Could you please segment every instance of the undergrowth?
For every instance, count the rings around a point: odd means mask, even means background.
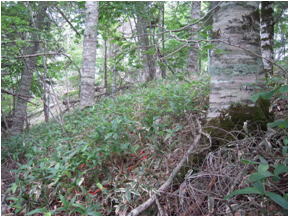
[[[35,126],[28,132],[16,137],[11,138],[2,142],[2,163],[9,159],[18,162],[18,169],[14,171],[15,175],[15,181],[8,190],[6,200],[9,205],[11,214],[22,215],[32,215],[36,214],[51,215],[106,215],[115,213],[120,209],[119,204],[128,204],[133,200],[137,202],[143,192],[148,192],[148,186],[138,186],[141,190],[137,191],[137,175],[133,173],[134,181],[122,179],[127,183],[116,183],[116,177],[122,176],[126,177],[137,167],[149,158],[157,158],[160,153],[168,152],[177,145],[173,142],[165,144],[168,139],[173,137],[183,126],[176,123],[185,113],[204,109],[204,101],[207,97],[209,89],[207,79],[197,81],[157,81],[135,87],[123,94],[113,97],[106,97],[93,106],[82,110],[78,110],[64,117],[64,126],[53,121]],[[141,171],[138,175],[145,174]],[[124,187],[130,185],[129,189]],[[128,205],[123,209],[128,209]]]

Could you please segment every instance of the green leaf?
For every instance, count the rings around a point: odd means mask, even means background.
[[[269,165],[267,164],[259,164],[258,168],[258,172],[262,174],[263,173],[267,171],[269,169]]]
[[[77,203],[72,204],[73,207],[79,208],[83,211],[87,210],[86,209],[86,207],[81,204]]]
[[[278,165],[274,166],[275,167],[274,174],[275,176],[279,176],[280,174],[288,172],[288,166],[287,166],[283,164],[276,164]]]
[[[273,176],[273,174],[268,171],[265,171],[261,173],[260,172],[254,173],[249,176],[249,180],[252,182],[256,182],[256,181],[260,180]]]
[[[272,91],[260,92],[255,94],[251,96],[251,100],[255,103],[257,102],[259,98],[266,99],[271,99],[271,98],[274,94],[275,91],[274,90]]]
[[[257,189],[258,189],[261,194],[264,194],[265,192],[264,184],[260,181],[256,181],[258,182],[253,183],[253,186]]]
[[[42,214],[48,211],[46,208],[38,208],[36,209],[35,209],[25,214],[27,216],[31,216],[35,214],[40,214],[38,213]]]
[[[66,207],[70,204],[69,203],[63,195],[59,195],[60,199],[64,206],[65,207]]]
[[[13,194],[16,192],[17,188],[17,184],[15,183],[13,183],[11,187],[11,190]]]
[[[249,165],[254,164],[252,165],[256,164],[260,164],[260,163],[249,160],[243,159],[240,161],[245,164],[251,164]]]
[[[288,128],[288,120],[280,119],[281,120],[277,120],[273,122],[267,124],[267,126],[272,128],[277,127],[281,128],[285,129],[283,128]]]
[[[284,85],[280,87],[278,91],[280,93],[288,93],[288,85]]]
[[[247,187],[247,188],[236,190],[234,191],[230,194],[223,198],[226,200],[232,198],[233,196],[245,194],[262,194],[257,188],[253,187]]]
[[[269,197],[272,200],[283,208],[287,210],[288,210],[288,200],[285,199],[285,198],[278,194],[271,192],[266,192],[265,195]]]
[[[104,189],[103,185],[100,183],[96,183],[97,187],[102,190]]]

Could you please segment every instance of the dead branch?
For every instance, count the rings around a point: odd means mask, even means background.
[[[161,192],[166,191],[167,189],[171,184],[173,180],[188,158],[190,154],[191,154],[195,151],[201,137],[201,126],[199,120],[197,120],[197,124],[198,126],[197,131],[195,134],[194,140],[187,151],[184,155],[180,162],[178,164],[174,169],[167,180],[157,191],[157,193],[153,194],[149,199],[142,204],[140,205],[136,208],[130,211],[131,212],[127,215],[130,216],[134,216],[138,215],[151,206],[156,200],[157,194]]]

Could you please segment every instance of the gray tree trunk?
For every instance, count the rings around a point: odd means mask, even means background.
[[[260,34],[261,40],[261,51],[263,59],[264,70],[266,77],[274,75],[273,74],[273,64],[269,61],[265,59],[268,59],[272,61],[273,61],[273,47],[274,31],[274,27],[273,6],[273,2],[266,1],[262,1],[261,4],[261,12],[260,16],[261,24]]]
[[[107,39],[105,39],[104,42],[104,87],[106,92],[108,91],[108,87],[107,74]]]
[[[137,13],[137,17],[136,28],[138,36],[138,40],[140,45],[143,59],[144,63],[143,80],[147,82],[148,81],[150,81],[154,79],[156,74],[155,60],[153,54],[150,54],[149,51],[151,47],[150,46],[148,32],[146,28],[150,26],[149,21],[147,13],[146,15],[148,9],[147,4],[149,3],[145,2],[138,2],[138,6],[140,6],[138,9]]]
[[[24,59],[24,69],[21,78],[18,90],[17,91],[16,96],[21,95],[21,98],[17,97],[15,107],[15,112],[12,121],[12,125],[10,131],[10,135],[14,136],[22,132],[24,128],[25,118],[26,120],[27,105],[27,101],[31,96],[30,92],[32,83],[33,73],[35,72],[36,66],[37,57],[29,57]],[[39,11],[31,11],[31,19],[32,27],[40,31],[44,24],[45,12],[47,8],[47,4],[40,4]],[[23,55],[27,55],[34,54],[39,50],[38,33],[37,31],[33,31],[26,37],[33,42],[23,50]],[[32,2],[28,2],[28,8]]]
[[[237,102],[249,103],[248,99],[253,93],[247,89],[248,83],[254,83],[263,77],[262,70],[263,72],[262,59],[242,49],[218,42],[215,49],[212,52],[210,62],[211,84],[210,105],[208,115],[208,119],[219,116],[219,110],[227,108],[233,103]],[[259,2],[222,2],[218,10],[213,13],[213,35],[214,39],[219,39],[235,45],[237,45],[261,56],[260,47],[259,17],[258,10]]]
[[[165,13],[165,2],[163,2],[162,9],[161,8],[162,15],[162,19],[161,17],[162,23],[162,27],[161,29],[162,33],[161,37],[162,35],[161,39],[162,37],[162,53],[164,53],[165,45],[165,35],[164,31],[165,15],[164,17]],[[165,78],[166,76],[166,68],[164,64],[165,63],[161,63],[160,65],[161,73],[162,78]]]
[[[189,53],[188,61],[187,70],[189,73],[198,73],[200,69],[199,68],[199,57],[198,59],[199,53],[199,47],[197,43],[193,43],[190,48]],[[193,1],[191,4],[191,17],[193,22],[201,18],[201,2],[199,1]],[[197,39],[198,38],[197,34],[198,28],[199,30],[199,25],[193,25],[191,29],[191,33],[192,35],[191,40]]]
[[[80,97],[80,107],[82,108],[93,105],[95,101],[94,99],[95,95],[95,85],[96,63],[96,53],[97,37],[97,33],[96,29],[98,21],[98,2],[92,1],[87,1],[85,7],[86,5],[86,12],[85,27],[83,47],[83,65],[81,74]]]
[[[44,72],[42,78],[43,97],[43,108],[45,120],[45,122],[47,122],[49,121],[50,103],[49,85],[47,83],[48,79],[47,76],[48,72],[47,65],[47,60],[45,54],[42,58],[43,68],[44,66]],[[43,48],[43,52],[46,53],[46,45],[44,44]]]

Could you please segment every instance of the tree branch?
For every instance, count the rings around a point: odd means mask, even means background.
[[[6,93],[6,94],[18,97],[27,102],[32,104],[36,106],[38,106],[38,104],[36,104],[28,100],[27,98],[31,98],[31,96],[19,95],[16,94],[8,90],[2,89],[1,87],[1,93]]]
[[[57,52],[50,52],[46,53],[40,53],[25,55],[19,56],[14,57],[16,58],[27,58],[39,56],[50,55],[60,55],[63,53]],[[8,57],[6,56],[2,56],[2,58],[8,59]]]
[[[75,32],[78,36],[82,36],[81,35],[72,24],[66,16],[61,10],[61,9],[56,6],[54,6],[56,9],[61,15],[70,26]]]

